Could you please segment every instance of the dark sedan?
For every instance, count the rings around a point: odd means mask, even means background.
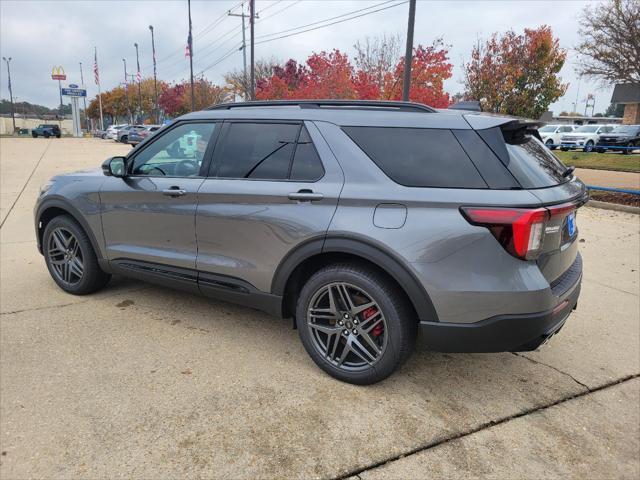
[[[155,125],[148,125],[141,129],[135,130],[131,130],[128,135],[127,142],[134,147],[148,137],[152,135],[162,127]]]
[[[596,145],[595,150],[599,153],[603,153],[609,150],[620,151],[624,154],[630,154],[634,150],[640,147],[640,125],[618,125],[609,133],[601,135]]]

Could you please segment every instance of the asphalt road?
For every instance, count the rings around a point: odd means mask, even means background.
[[[31,213],[39,185],[55,173],[100,165],[103,158],[128,151],[128,147],[96,139],[1,139],[0,147],[0,479],[35,478],[338,478],[457,478],[461,477],[524,478],[640,478],[640,233],[639,216],[584,207],[577,215],[586,274],[578,309],[561,332],[538,351],[521,354],[443,354],[419,352],[391,379],[368,388],[339,383],[321,372],[307,356],[289,322],[256,311],[116,277],[101,293],[85,297],[68,296],[54,285],[36,248]]]

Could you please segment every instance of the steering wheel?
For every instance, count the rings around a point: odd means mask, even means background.
[[[148,175],[155,170],[159,171],[163,176],[166,176],[166,173],[160,168],[156,166],[154,166],[145,172],[143,172],[143,174]]]
[[[176,176],[189,176],[197,174],[199,169],[199,165],[196,161],[188,160],[184,160],[176,164],[175,171]]]

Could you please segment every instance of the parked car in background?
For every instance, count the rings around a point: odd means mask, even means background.
[[[32,137],[36,138],[40,136],[47,138],[54,136],[57,138],[61,138],[61,131],[59,126],[54,124],[42,124],[37,127],[31,131]]]
[[[640,148],[640,125],[618,125],[611,132],[600,136],[600,138],[596,145],[596,151],[599,153],[603,153],[608,150],[620,151],[624,154],[629,154],[637,148]]]
[[[128,143],[128,137],[130,132],[141,130],[145,128],[144,125],[129,125],[117,131],[116,138],[115,140],[122,143]]]
[[[134,147],[141,142],[146,138],[152,135],[162,127],[158,125],[147,125],[142,129],[133,129],[129,131],[127,142]]]
[[[579,127],[572,132],[562,135],[561,140],[561,150],[566,151],[574,149],[581,149],[586,152],[589,152],[593,150],[601,135],[605,133],[609,133],[614,129],[615,125],[584,125]]]
[[[575,214],[589,197],[585,185],[540,142],[536,122],[462,111],[441,113],[424,105],[405,102],[315,101],[223,103],[179,118],[125,155],[108,158],[99,169],[55,176],[40,190],[34,214],[37,244],[54,282],[67,293],[82,295],[101,290],[116,273],[238,303],[294,320],[306,351],[320,368],[340,380],[357,384],[372,384],[395,372],[410,355],[418,338],[425,349],[454,352],[531,351],[561,330],[578,301],[583,276]],[[256,339],[247,339],[249,349]]]
[[[95,129],[91,132],[93,137],[98,138],[104,139],[106,136],[106,130]]]
[[[574,131],[575,127],[574,125],[565,125],[546,125],[538,129],[540,135],[543,142],[549,148],[553,150],[561,143],[561,138],[563,134],[569,133]]]
[[[117,133],[119,130],[128,126],[128,124],[120,124],[118,125],[112,125],[107,128],[106,133],[106,138],[116,140],[117,138]]]

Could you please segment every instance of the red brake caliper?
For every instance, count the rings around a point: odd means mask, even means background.
[[[363,321],[367,322],[366,321],[378,313],[378,309],[375,307],[369,307],[363,311]],[[376,325],[372,331],[372,336],[377,337],[383,333],[384,327],[382,321],[377,325]]]

